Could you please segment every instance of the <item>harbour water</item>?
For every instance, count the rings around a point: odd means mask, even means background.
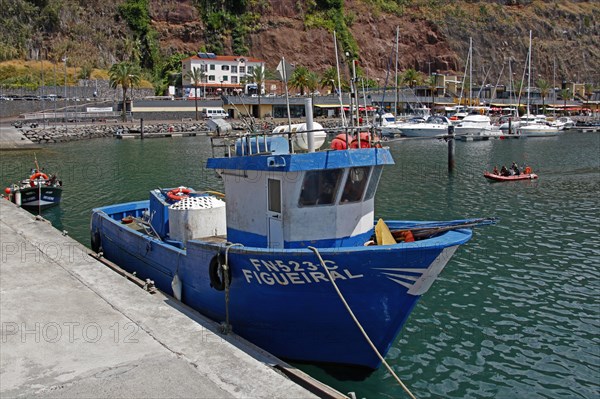
[[[384,170],[377,197],[376,216],[385,218],[441,220],[471,217],[499,217],[500,224],[477,229],[471,242],[461,247],[437,281],[417,305],[386,359],[418,398],[597,398],[600,394],[600,224],[599,198],[600,190],[600,135],[596,133],[566,133],[558,137],[464,143],[456,142],[456,170],[450,177],[447,172],[447,144],[436,140],[404,140],[388,143],[397,164]],[[52,146],[36,151],[37,159],[47,172],[58,172],[64,183],[63,204],[42,214],[57,227],[88,246],[90,209],[98,206],[147,198],[148,189],[183,185],[222,191],[221,184],[212,171],[202,167],[211,153],[208,138],[200,136],[174,139],[131,140],[95,139]],[[342,392],[355,391],[358,397],[375,398],[406,397],[384,367],[368,375],[300,363],[298,367]],[[540,177],[537,181],[489,183],[482,176],[482,171],[514,162],[529,164]],[[34,152],[2,153],[0,181],[3,187],[25,176],[33,165]]]

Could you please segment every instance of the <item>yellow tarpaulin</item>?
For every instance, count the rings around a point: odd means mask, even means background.
[[[394,238],[385,222],[380,218],[377,223],[375,229],[377,245],[389,245],[396,244],[396,240]]]

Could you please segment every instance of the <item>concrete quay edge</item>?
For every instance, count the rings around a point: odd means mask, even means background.
[[[150,294],[90,256],[86,247],[55,229],[44,219],[2,200],[0,204],[0,324],[2,328],[0,356],[0,397],[32,396],[57,398],[178,397],[213,398],[276,398],[347,397],[235,335],[220,335],[215,323],[170,297],[160,293]]]

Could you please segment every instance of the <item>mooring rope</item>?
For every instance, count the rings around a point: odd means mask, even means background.
[[[223,334],[228,334],[231,330],[231,326],[229,322],[229,297],[230,293],[229,278],[229,260],[228,258],[229,254],[229,250],[233,247],[238,246],[243,247],[243,244],[239,243],[227,243],[225,251],[225,263],[221,267],[223,271],[223,279],[225,287],[225,308],[226,314],[225,323],[222,329]]]
[[[329,270],[325,264],[317,248],[308,245],[308,249],[312,250],[317,256],[335,290],[349,313],[355,323],[377,356],[391,374],[410,397],[412,399],[417,399],[396,374],[385,360],[373,343],[359,321],[354,314],[334,280]]]

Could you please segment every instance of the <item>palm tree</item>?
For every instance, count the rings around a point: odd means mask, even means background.
[[[261,98],[264,84],[268,77],[268,73],[264,65],[259,65],[261,66],[254,67],[252,73],[248,78],[250,80],[257,84],[258,106],[258,118],[262,120],[261,107]]]
[[[192,70],[187,72],[185,77],[190,79],[192,84],[194,88],[195,112],[195,118],[197,122],[199,120],[198,109],[198,88],[205,77],[205,72],[201,68],[195,67]]]
[[[314,94],[317,89],[319,85],[319,79],[318,75],[314,72],[310,71],[307,76],[307,89],[309,90],[311,99],[311,105],[314,111]]]
[[[545,99],[548,95],[550,92],[550,87],[551,87],[550,83],[543,79],[539,79],[536,83],[536,84],[540,91],[540,95],[542,98],[542,112],[545,113]]]
[[[569,88],[565,88],[560,91],[560,95],[563,100],[564,104],[563,112],[566,114],[567,103],[568,102],[566,101],[571,99],[571,92]]]
[[[335,93],[335,83],[337,80],[337,71],[335,67],[331,67],[326,70],[325,71],[321,77],[319,83],[321,87],[329,87],[332,94]]]
[[[121,62],[112,65],[109,70],[110,88],[116,88],[120,85],[123,91],[122,118],[124,123],[126,120],[126,103],[127,99],[126,95],[129,88],[138,85],[140,81],[140,72],[139,67],[128,62]]]
[[[307,67],[299,66],[294,71],[289,82],[290,87],[299,89],[301,95],[304,95],[305,91],[309,84],[309,76],[310,72]]]
[[[413,88],[416,84],[420,83],[421,77],[419,73],[415,69],[411,68],[410,68],[403,73],[400,79],[402,83],[407,83],[409,87]]]

